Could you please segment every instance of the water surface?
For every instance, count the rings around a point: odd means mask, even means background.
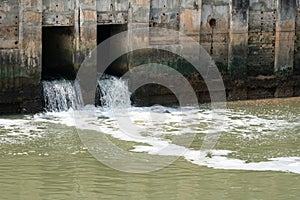
[[[131,108],[129,111],[135,124],[144,127],[149,123],[147,112],[159,117],[161,113],[170,117],[169,123],[164,123],[154,120],[151,127],[158,131],[156,135],[151,129],[141,135],[173,143],[179,147],[179,143],[172,141],[172,136],[194,133],[196,137],[190,146],[186,148],[186,153],[170,165],[160,170],[144,174],[136,174],[121,172],[106,166],[92,157],[80,139],[73,123],[71,111],[56,113],[45,113],[32,116],[2,116],[0,120],[0,199],[273,199],[299,199],[300,193],[300,99],[295,97],[290,99],[280,99],[238,102],[228,103],[228,109],[222,113],[221,121],[211,118],[209,106],[205,106],[183,113],[173,108]],[[104,134],[115,144],[125,151],[141,154],[154,154],[163,158],[176,155],[176,151],[156,152],[158,147],[149,142],[130,141],[125,137],[120,137],[118,127],[114,125],[114,121],[108,112],[98,109],[95,124],[100,127],[104,127],[106,131],[95,131],[99,134]],[[199,156],[201,152],[201,144],[205,135],[212,131],[219,132],[220,137],[214,149],[205,157]],[[222,129],[214,130],[212,125],[222,122]],[[189,116],[185,121],[176,121],[179,115]]]

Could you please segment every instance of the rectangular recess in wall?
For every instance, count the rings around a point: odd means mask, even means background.
[[[42,32],[42,79],[45,80],[62,79],[60,78],[69,79],[75,79],[76,74],[74,66],[75,58],[75,31],[73,27],[43,27]]]

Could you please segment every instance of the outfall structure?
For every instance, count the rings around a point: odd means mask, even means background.
[[[41,81],[64,78],[74,80],[77,71],[83,61],[98,44],[116,33],[136,28],[161,27],[176,30],[194,39],[204,47],[214,60],[224,78],[228,100],[232,100],[300,96],[300,0],[1,0],[0,5],[0,113],[9,112],[34,112],[42,110],[43,102]],[[185,64],[167,52],[146,51],[132,52],[119,59],[116,66],[111,68],[111,73],[118,76],[131,68],[149,61],[149,55],[156,56],[156,61],[183,68],[183,74]],[[193,83],[200,101],[208,100],[209,96],[201,77],[195,79],[195,75],[186,70],[186,75]],[[152,105],[151,98],[169,96],[168,91],[162,88],[140,93],[145,96],[144,104]],[[168,37],[160,39],[168,41]]]

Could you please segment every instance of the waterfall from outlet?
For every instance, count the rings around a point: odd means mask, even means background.
[[[129,108],[131,105],[130,97],[131,95],[128,88],[128,81],[112,76],[104,75],[99,79],[98,84],[98,90],[96,96],[96,105],[100,105],[105,108]]]
[[[49,112],[59,112],[66,111],[72,108],[72,109],[76,110],[83,106],[83,102],[79,83],[77,81],[61,80],[56,80],[54,81],[47,81],[43,82],[44,99],[45,103],[45,110]]]
[[[59,112],[66,111],[70,109],[76,110],[83,107],[83,100],[79,83],[77,81],[61,80],[56,80],[54,81],[44,81],[43,86],[45,106],[45,110],[49,112]],[[106,75],[104,75],[100,78],[99,78],[95,101],[96,105],[100,105],[105,108],[127,108],[131,106],[130,98],[131,94],[128,89],[128,82],[119,78]]]

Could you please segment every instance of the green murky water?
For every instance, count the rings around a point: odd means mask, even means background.
[[[221,135],[214,149],[204,159],[197,156],[208,125],[217,121],[205,117],[208,112],[205,108],[189,112],[187,115],[195,115],[200,112],[200,116],[190,118],[186,121],[179,124],[175,122],[156,126],[166,130],[166,134],[155,135],[155,137],[172,142],[169,135],[173,133],[179,134],[178,127],[185,127],[186,134],[190,131],[195,131],[196,135],[193,142],[184,155],[168,166],[158,171],[142,174],[133,174],[118,171],[104,165],[91,156],[87,149],[80,139],[74,126],[68,124],[67,113],[59,114],[41,114],[33,116],[1,116],[0,121],[0,199],[140,199],[273,199],[300,199],[300,98],[284,99],[227,103],[228,110],[223,113],[224,128],[220,131]],[[138,147],[136,154],[149,154],[151,145],[127,140],[113,134],[118,129],[112,125],[110,117],[98,117],[96,123],[107,128],[109,133],[108,138],[126,151],[131,151]],[[136,119],[135,123],[143,126],[147,120]],[[139,113],[142,117],[144,113],[140,110],[132,113]],[[164,155],[156,155],[162,157],[167,156],[169,152]]]

